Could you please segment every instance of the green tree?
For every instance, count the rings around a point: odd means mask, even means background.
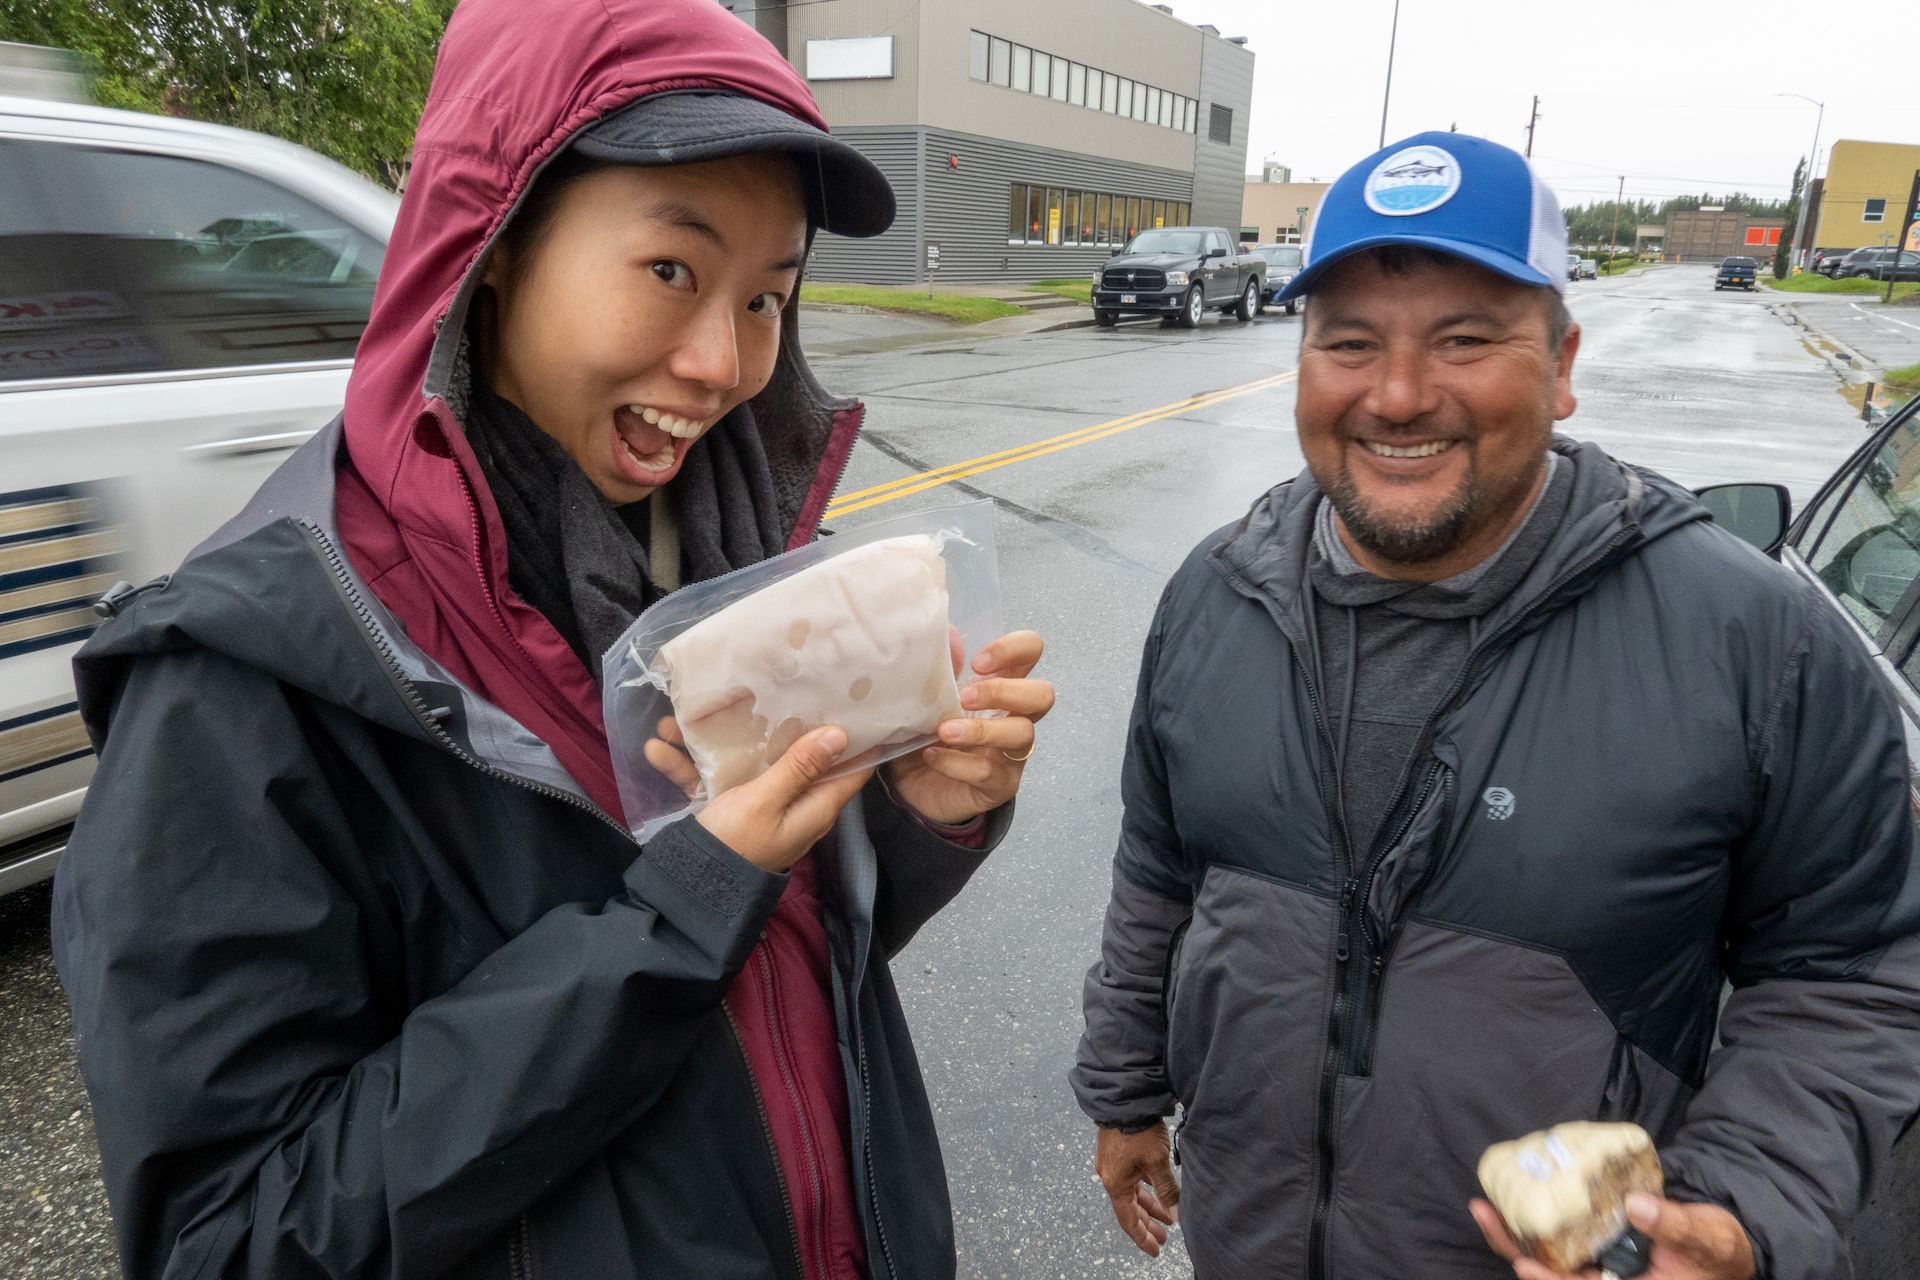
[[[389,184],[398,185],[431,76],[433,59],[454,0],[114,0],[40,0],[39,4],[0,14],[0,38],[71,49],[83,56],[93,75],[96,96],[107,105],[192,117],[272,134],[304,145]]]
[[[1806,160],[1797,161],[1791,184],[1791,194],[1783,211],[1784,229],[1773,259],[1772,268],[1775,279],[1784,279],[1788,276],[1790,256],[1795,247],[1793,238],[1798,225],[1803,195],[1803,184],[1806,178]]]

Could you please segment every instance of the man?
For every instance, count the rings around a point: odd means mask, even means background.
[[[1720,529],[1680,486],[1552,433],[1576,408],[1569,377],[1581,340],[1560,296],[1565,229],[1552,196],[1515,152],[1478,139],[1434,132],[1381,151],[1344,175],[1326,195],[1306,268],[1281,299],[1308,293],[1296,414],[1307,470],[1200,545],[1168,585],[1147,641],[1124,769],[1125,812],[1101,957],[1086,982],[1086,1033],[1071,1082],[1098,1130],[1097,1166],[1123,1228],[1155,1255],[1180,1204],[1197,1277],[1356,1280],[1552,1275],[1519,1253],[1491,1206],[1471,1201],[1484,1148],[1561,1120],[1634,1120],[1655,1137],[1666,1172],[1666,1198],[1636,1198],[1629,1212],[1652,1243],[1650,1277],[1809,1280],[1834,1274],[1845,1230],[1920,1098],[1920,886],[1897,713],[1856,640],[1812,590]]]

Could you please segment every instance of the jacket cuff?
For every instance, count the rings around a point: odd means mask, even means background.
[[[1783,1271],[1760,1224],[1767,1222],[1779,1223],[1796,1216],[1775,1187],[1763,1177],[1734,1177],[1729,1179],[1716,1176],[1713,1161],[1698,1150],[1679,1145],[1659,1151],[1666,1184],[1662,1195],[1677,1202],[1716,1205],[1732,1214],[1746,1233],[1754,1257],[1756,1280],[1815,1280],[1827,1273],[1817,1265],[1788,1263]]]
[[[626,872],[626,883],[635,898],[652,906],[663,918],[732,970],[744,963],[784,891],[788,876],[764,870],[735,852],[690,816],[667,826],[648,842]]]

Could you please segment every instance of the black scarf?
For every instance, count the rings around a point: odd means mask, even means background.
[[[527,603],[544,614],[598,681],[602,657],[641,611],[679,585],[704,580],[759,561],[783,550],[768,462],[751,410],[743,404],[713,426],[688,452],[680,472],[664,490],[680,548],[679,583],[655,584],[648,564],[653,498],[619,507],[607,501],[557,441],[542,430],[516,405],[498,396],[476,370],[466,431],[498,506],[506,530],[509,585]]]

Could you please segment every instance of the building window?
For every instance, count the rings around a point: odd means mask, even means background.
[[[1073,63],[1070,68],[1068,99],[1073,105],[1084,107],[1087,101],[1087,69],[1083,64]]]
[[[1164,128],[1171,129],[1174,125],[1174,118],[1176,103],[1175,95],[1167,94],[1163,96],[1159,123]]]
[[[1209,135],[1210,141],[1223,144],[1230,144],[1232,136],[1232,109],[1216,104],[1212,104],[1210,114]]]
[[[1027,243],[1044,243],[1045,197],[1045,189],[1037,185],[1028,188],[1028,216]]]
[[[1069,64],[1066,60],[1056,57],[1054,61],[1054,71],[1050,94],[1056,101],[1069,102],[1070,79]]]
[[[1010,42],[994,37],[990,43],[989,74],[989,83],[1006,88],[1010,81],[1011,47]]]
[[[1051,55],[1035,50],[1032,56],[1033,61],[1031,87],[1031,92],[1037,96],[1047,96],[1052,64]]]
[[[1095,216],[1096,204],[1096,194],[1091,192],[1082,192],[1080,207],[1080,243],[1091,245],[1101,243],[1096,236]]]
[[[1107,72],[1103,77],[1101,105],[1103,112],[1110,114],[1118,114],[1118,97],[1121,84],[1120,78]]]
[[[1167,227],[1167,206],[1165,202],[1155,200],[1153,204],[1153,212],[1150,226],[1157,228]]]
[[[1127,200],[1126,237],[1129,241],[1137,234],[1141,227],[1141,201],[1137,198],[1129,196]]]
[[[1060,245],[1062,238],[1062,191],[1057,188],[1049,188],[1047,192],[1046,243],[1050,245]]]
[[[1096,199],[1096,208],[1094,222],[1094,241],[1103,245],[1111,243],[1110,232],[1111,198],[1108,193],[1100,193]]]
[[[1147,92],[1147,99],[1146,120],[1150,123],[1156,123],[1160,114],[1162,90],[1150,87]]]
[[[1025,184],[1015,183],[1010,186],[1008,210],[1007,235],[1010,244],[1024,243],[1026,238],[1026,222],[1027,188]]]
[[[988,75],[990,38],[984,33],[973,31],[970,36],[969,74],[972,81],[987,82]]]
[[[1880,222],[1884,221],[1887,200],[1883,198],[1874,198],[1865,200],[1863,216],[1863,222]]]
[[[1198,103],[1194,100],[1188,100],[1187,104],[1186,118],[1184,128],[1190,134],[1195,133],[1197,129]]]
[[[1190,204],[1183,202],[1178,205],[1179,214],[1178,221],[1178,225],[1191,225],[1191,211]]]
[[[1087,93],[1085,105],[1094,110],[1102,110],[1104,74],[1099,69],[1089,68],[1087,72]]]
[[[1119,81],[1118,106],[1118,115],[1131,117],[1134,89],[1134,82],[1129,79],[1123,78]]]
[[[1014,45],[1012,49],[1012,75],[1011,86],[1015,91],[1027,92],[1031,90],[1033,69],[1033,51],[1026,46]]]
[[[1080,199],[1078,191],[1069,191],[1065,193],[1062,221],[1063,243],[1071,245],[1079,243],[1079,229]]]
[[[1150,86],[1136,83],[1134,102],[1133,119],[1143,122],[1148,119],[1148,109],[1151,91]]]

